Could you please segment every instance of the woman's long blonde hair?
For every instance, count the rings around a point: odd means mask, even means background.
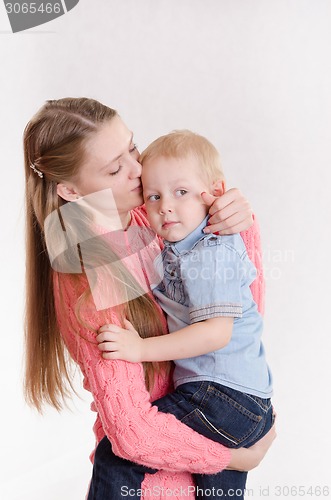
[[[73,389],[66,350],[60,333],[56,316],[53,288],[53,272],[47,251],[45,236],[45,219],[54,211],[59,211],[66,202],[57,195],[57,184],[72,179],[77,175],[85,157],[85,145],[87,140],[98,131],[100,126],[117,115],[116,111],[92,99],[82,98],[65,98],[47,101],[27,125],[24,132],[24,148],[26,191],[26,302],[25,325],[25,375],[24,388],[26,400],[40,411],[44,403],[48,403],[59,410]],[[119,314],[122,318],[127,317],[143,337],[164,333],[164,327],[160,323],[159,312],[151,298],[146,294],[124,304]],[[161,365],[153,362],[144,365],[147,388],[152,385],[155,372],[159,370]],[[122,281],[135,282],[122,265],[120,272]]]

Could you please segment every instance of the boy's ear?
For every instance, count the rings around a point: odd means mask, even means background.
[[[220,196],[224,194],[226,190],[226,185],[225,180],[218,179],[212,183],[212,189],[211,194],[213,194],[213,196]]]
[[[62,183],[58,183],[60,184],[57,184],[57,192],[58,196],[59,196],[66,201],[74,201],[78,199],[80,197],[73,187],[70,186]]]

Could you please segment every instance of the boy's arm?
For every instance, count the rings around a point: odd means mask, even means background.
[[[182,329],[165,336],[141,339],[130,323],[126,321],[124,329],[114,325],[106,325],[99,330],[102,334],[97,337],[99,344],[99,349],[104,352],[104,359],[122,359],[133,362],[144,361],[160,361],[193,357],[215,351],[225,346],[229,342],[232,333],[233,319],[242,317],[241,283],[245,274],[242,260],[237,251],[228,245],[224,245],[218,240],[211,239],[211,241],[204,241],[199,247],[195,247],[194,259],[182,260],[181,273],[184,291],[189,303],[190,325]]]
[[[164,361],[188,358],[205,354],[222,348],[226,346],[230,340],[232,332],[233,322],[233,318],[229,317],[215,317],[188,326],[170,334],[156,337],[145,338],[141,338],[129,321],[126,321],[126,329],[121,328],[116,325],[105,325],[98,331],[102,332],[98,335],[99,348],[103,353],[104,359],[120,359],[133,362],[152,361]]]

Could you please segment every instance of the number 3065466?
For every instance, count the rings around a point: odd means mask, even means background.
[[[41,3],[41,4],[33,2],[20,3],[16,2],[17,3],[6,3],[5,6],[8,14],[16,13],[17,14],[21,13],[24,14],[35,14],[39,13],[44,14],[44,13],[49,14],[53,13],[58,14],[62,12],[62,8],[60,3]]]

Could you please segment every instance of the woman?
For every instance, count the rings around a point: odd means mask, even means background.
[[[154,475],[147,475],[142,488],[151,488],[153,498],[162,498],[162,488],[173,491],[172,498],[180,498],[174,494],[184,488],[194,498],[190,473],[215,473],[227,467],[246,470],[257,465],[270,445],[273,435],[256,447],[250,449],[230,450],[199,435],[168,414],[160,413],[149,403],[169,391],[169,365],[153,363],[143,366],[120,361],[106,361],[101,356],[95,339],[98,328],[106,322],[122,325],[127,318],[143,336],[165,333],[165,320],[149,293],[142,293],[143,281],[150,278],[139,263],[140,252],[132,252],[134,259],[124,265],[120,259],[112,259],[110,285],[94,269],[105,269],[102,259],[107,253],[107,230],[103,230],[103,222],[86,212],[84,202],[98,192],[111,189],[119,222],[126,231],[119,231],[125,238],[134,229],[141,231],[148,226],[142,202],[140,183],[141,167],[137,160],[139,155],[130,132],[115,111],[93,100],[68,98],[46,103],[26,127],[24,137],[27,216],[27,294],[26,317],[26,365],[25,388],[27,400],[40,410],[45,401],[59,409],[63,400],[70,392],[70,372],[66,349],[84,374],[84,387],[92,393],[97,416],[94,428],[97,444],[107,435],[116,455],[161,470]],[[247,227],[246,217],[251,214],[244,201],[244,212],[238,214],[242,200],[237,191],[230,193],[221,214],[237,231]],[[161,242],[156,239],[145,241],[143,251],[144,264],[147,270],[160,249]],[[252,229],[246,238],[250,254],[256,264],[257,233]],[[75,224],[80,225],[86,214],[88,231],[99,237],[77,236]],[[63,234],[66,242],[71,241],[63,251],[60,260],[55,261]],[[261,304],[261,279],[253,291],[256,301]],[[96,241],[98,252],[84,246],[83,241]],[[100,486],[97,498],[112,498]],[[106,308],[97,303],[95,298],[106,295]],[[74,215],[66,219],[67,207],[73,207]],[[128,299],[128,289],[136,291]],[[52,237],[46,243],[45,232]],[[218,211],[216,202],[211,212]],[[122,297],[115,301],[114,295]]]

